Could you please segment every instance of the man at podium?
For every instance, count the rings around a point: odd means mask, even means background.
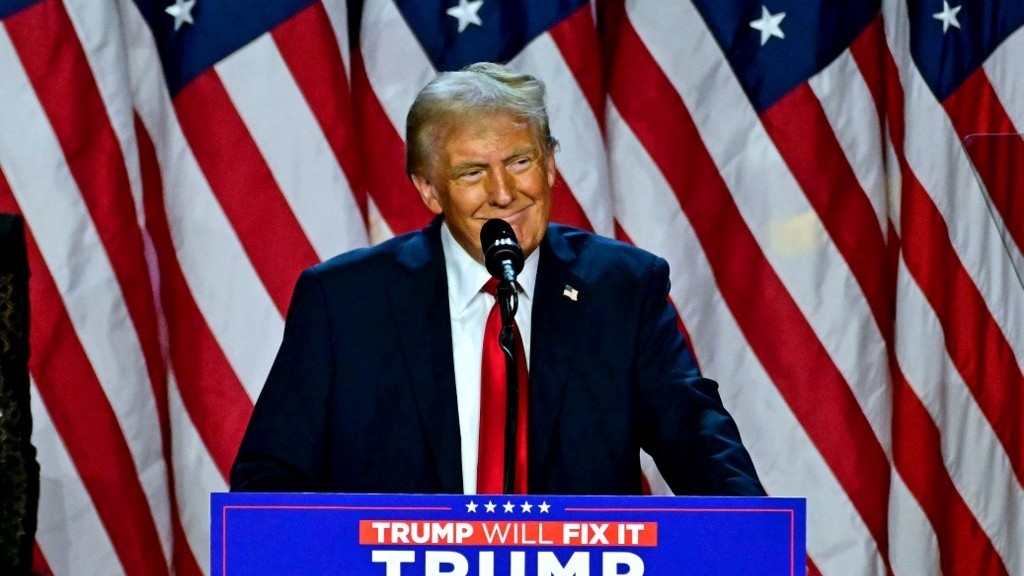
[[[423,230],[399,236],[380,245],[343,254],[305,271],[298,281],[288,313],[283,342],[253,414],[231,472],[232,491],[270,491],[445,493],[516,493],[625,495],[642,493],[639,451],[647,450],[676,494],[711,495],[764,495],[753,465],[713,381],[702,378],[668,301],[669,271],[665,260],[622,243],[549,222],[557,142],[550,134],[541,81],[497,64],[481,63],[438,76],[419,93],[407,117],[407,172],[427,207],[439,216]],[[518,302],[509,346],[519,350],[516,379],[508,380],[498,343],[501,324],[485,259],[492,247],[521,248],[521,260],[500,270],[521,267],[506,284]],[[516,431],[506,440],[506,412],[512,402]],[[480,239],[485,222],[506,221],[487,226],[501,228],[495,238]],[[505,460],[505,445],[516,452]]]

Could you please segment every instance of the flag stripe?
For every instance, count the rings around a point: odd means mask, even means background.
[[[66,447],[40,396],[37,382],[31,381],[31,411],[33,422],[33,441],[40,464],[40,494],[33,568],[39,574],[66,574],[89,574],[113,576],[125,574],[117,554],[96,510],[96,505],[83,485],[81,475],[69,455]]]
[[[349,230],[348,235],[365,240],[366,196],[362,184],[362,171],[358,161],[358,139],[353,129],[352,109],[344,104],[352,102],[346,74],[349,67],[344,61],[339,44],[327,42],[330,30],[329,16],[322,4],[316,2],[274,30],[272,35],[295,81],[320,125],[349,184],[347,192],[353,195],[359,208],[355,214],[345,214],[340,217],[362,216],[362,227]]]
[[[938,319],[919,286],[912,278],[904,263],[899,270],[897,292],[901,305],[898,310],[898,321],[905,335],[898,343],[896,351],[900,369],[914,392],[943,431],[941,448],[946,469],[933,469],[928,472],[934,475],[949,475],[961,496],[988,534],[994,547],[1008,560],[1018,548],[1014,543],[1024,540],[1024,493],[1013,479],[1012,465],[999,443],[987,419],[971,396],[940,338],[933,337],[930,328],[938,326]],[[912,437],[916,432],[900,429],[901,434]],[[955,418],[946,418],[946,414],[955,414]]]
[[[893,448],[893,456],[903,480],[922,506],[937,536],[942,574],[1007,574],[1006,570],[992,544],[963,500],[945,469],[941,456],[940,431],[905,379],[894,358],[892,368],[894,403],[894,425],[901,433]]]
[[[46,1],[5,20],[5,26],[42,107],[54,130],[82,198],[87,207],[111,264],[138,338],[157,409],[157,414],[166,414],[166,399],[162,360],[157,337],[157,322],[151,292],[133,287],[151,285],[144,256],[143,244],[123,155],[95,81],[89,73],[90,68],[67,13],[59,3]],[[52,35],[39,34],[38,31],[48,27]],[[54,67],[65,72],[59,75],[52,74]],[[75,102],[75,106],[67,106],[67,102]]]
[[[357,119],[359,130],[362,134],[374,134],[373,148],[365,151],[365,182],[374,205],[388,226],[388,231],[399,230],[403,231],[420,229],[430,221],[431,214],[422,203],[417,192],[406,176],[404,163],[405,147],[402,137],[396,130],[374,92],[360,54],[353,54],[353,96],[358,110]],[[371,225],[370,232],[371,243],[387,239],[388,235],[376,230]]]
[[[422,48],[391,0],[367,0],[363,6],[360,39],[361,50],[353,54],[352,72],[353,96],[358,132],[364,135],[373,135],[373,146],[364,148],[365,183],[374,205],[388,226],[384,231],[375,226],[372,211],[369,218],[371,243],[389,238],[392,231],[403,232],[421,228],[430,221],[432,215],[421,202],[416,191],[405,175],[404,154],[404,135],[405,117],[419,90],[434,76],[435,72]]]
[[[582,93],[599,125],[603,125],[605,102],[605,93],[599,57],[601,53],[595,23],[590,5],[584,5],[563,21],[549,29],[548,33],[558,48],[571,77],[579,86]],[[560,84],[549,88],[556,90],[560,88]]]
[[[302,270],[318,261],[316,252],[301,229],[219,77],[211,71],[196,78],[175,97],[175,108],[184,133],[206,178],[229,219],[254,267],[282,316],[286,313],[294,283]]]
[[[723,402],[735,416],[747,447],[753,456],[763,483],[772,495],[797,494],[808,498],[808,524],[809,552],[832,551],[819,557],[826,568],[860,574],[878,574],[881,560],[864,552],[872,547],[871,537],[849,499],[773,383],[741,332],[715,285],[708,280],[714,276],[694,231],[686,219],[670,186],[661,177],[661,172],[618,114],[615,104],[611,101],[607,125],[613,165],[634,166],[636,171],[621,175],[622,181],[613,181],[613,191],[627,184],[632,202],[623,202],[617,212],[620,220],[638,245],[666,255],[671,265],[672,298],[692,335],[691,342],[705,372],[720,380]]]
[[[96,508],[127,575],[144,575],[168,574],[167,563],[146,495],[118,421],[78,339],[56,285],[29,230],[25,234],[36,302],[32,311],[31,347],[35,351],[30,369],[40,395]],[[0,190],[0,211],[20,213],[18,206],[8,190]],[[91,415],[87,420],[80,417],[82,412]]]
[[[628,24],[624,24],[619,56],[629,62],[637,82],[659,95],[660,106],[654,119],[643,101],[613,82],[610,96],[667,178],[697,234],[714,271],[716,282],[757,356],[830,465],[864,519],[884,559],[888,545],[886,521],[888,461],[844,379],[763,256],[701,142],[700,137],[675,89],[643,46],[642,41]],[[763,300],[756,303],[748,299],[737,288],[752,282],[762,287]],[[680,156],[691,159],[685,171],[675,159]],[[870,484],[859,481],[863,475],[879,480]],[[840,433],[834,423],[843,422],[847,429]],[[722,238],[728,238],[730,251],[725,253]],[[688,190],[700,190],[699,197],[684,193]],[[674,126],[671,133],[659,128],[665,125]],[[772,314],[771,322],[765,320],[766,311]],[[802,369],[792,370],[794,360]]]
[[[1016,245],[1018,251],[1024,250],[1024,195],[1019,194],[1024,186],[1024,171],[1004,169],[1008,166],[1024,166],[1024,145],[1017,136],[1017,145],[1009,147],[1004,139],[976,138],[966,149],[987,191],[988,195]],[[943,105],[962,141],[972,134],[1010,134],[1018,131],[1004,109],[983,68],[979,68],[975,73],[968,77],[959,89],[946,98]]]
[[[223,477],[227,479],[240,439],[252,410],[252,402],[228,362],[195,302],[185,280],[172,244],[170,228],[165,212],[164,194],[153,144],[140,122],[138,132],[144,188],[146,219],[157,251],[163,287],[161,297],[164,313],[176,320],[169,328],[169,354],[182,400],[205,446]]]
[[[907,334],[900,340],[896,355],[901,369],[935,422],[943,430],[943,454],[953,482],[1005,561],[1013,565],[1018,546],[1006,542],[1019,542],[1024,529],[1018,519],[1009,524],[1006,520],[1022,513],[1005,515],[1007,508],[1019,508],[1023,501],[1012,453],[1007,452],[982,403],[978,400],[968,380],[976,375],[957,362],[957,355],[972,354],[975,359],[985,358],[985,346],[977,346],[971,351],[970,338],[981,342],[988,325],[998,331],[986,305],[951,244],[948,226],[910,163],[909,149],[903,149],[907,128],[903,111],[903,86],[899,80],[896,59],[891,53],[884,62],[890,83],[889,122],[896,159],[901,175],[901,203],[899,217],[902,232],[901,249],[904,267],[900,268],[897,299],[899,303],[897,322]],[[985,383],[997,392],[1005,380],[1000,377]],[[950,307],[945,310],[935,305],[935,299]],[[929,258],[946,258],[938,263],[928,263]],[[991,486],[999,486],[1001,494],[997,495]]]
[[[883,263],[877,256],[885,253],[885,241],[874,210],[836,138],[830,122],[810,86],[802,85],[788,93],[761,116],[766,129],[811,204],[821,219],[831,239],[849,266],[863,293],[881,335],[889,334],[891,324]],[[830,179],[819,178],[822,172],[829,173]]]
[[[296,232],[315,249],[314,261],[296,263],[307,266],[352,247],[350,243],[340,241],[346,234],[365,229],[344,174],[334,158],[330,145],[270,35],[263,35],[215,65],[217,74],[260,157],[247,160],[265,165],[287,204],[286,209],[299,227]],[[256,188],[248,195],[256,200],[274,194],[270,189]],[[313,42],[306,42],[308,50],[313,50]],[[288,251],[277,256],[287,260]],[[297,276],[288,282],[293,285]]]
[[[173,441],[178,450],[179,457],[173,462],[175,476],[179,481],[175,500],[181,515],[184,534],[183,544],[193,550],[200,564],[202,574],[211,574],[210,559],[210,504],[208,499],[196,496],[225,491],[229,488],[220,469],[212,459],[197,431],[180,395],[180,387],[172,374],[170,381],[170,403],[175,424],[172,428],[174,434]]]

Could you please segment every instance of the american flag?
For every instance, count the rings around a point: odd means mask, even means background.
[[[227,471],[282,334],[284,315],[298,271],[322,259],[423,225],[430,218],[404,174],[404,116],[416,93],[435,73],[481,60],[505,61],[546,81],[553,133],[560,139],[554,219],[629,241],[664,256],[673,267],[671,297],[705,374],[718,380],[769,494],[808,497],[808,565],[810,574],[1024,574],[1024,175],[1024,31],[1024,5],[1018,2],[926,0],[845,1],[407,0],[0,0],[0,211],[24,214],[29,234],[33,439],[42,469],[35,567],[59,575],[209,575],[209,493],[226,490]],[[655,493],[666,489],[646,458],[645,471]]]

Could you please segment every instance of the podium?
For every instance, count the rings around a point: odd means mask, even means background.
[[[218,576],[300,575],[311,576],[549,576],[732,575],[805,575],[805,500],[797,498],[729,498],[502,495],[413,495],[216,493],[211,496],[211,573]]]

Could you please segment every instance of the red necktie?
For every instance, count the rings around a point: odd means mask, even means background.
[[[499,494],[503,492],[505,420],[507,391],[505,357],[499,345],[499,337],[501,329],[501,316],[499,306],[496,300],[487,318],[484,334],[481,373],[481,391],[479,453],[477,473],[477,494]],[[518,417],[516,445],[516,464],[515,493],[523,494],[527,493],[527,422],[528,376],[524,349],[518,327],[514,325],[514,338],[516,350],[518,391]],[[496,291],[497,279],[491,278],[482,290],[494,296]]]

